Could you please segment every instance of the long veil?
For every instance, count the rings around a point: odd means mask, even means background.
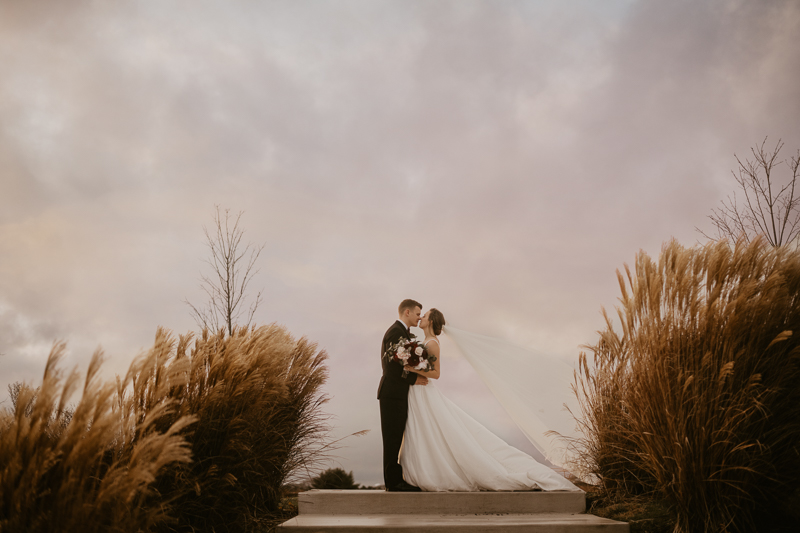
[[[578,437],[575,420],[570,412],[579,413],[577,400],[572,392],[573,370],[569,365],[553,357],[541,354],[502,340],[445,326],[443,331],[451,339],[513,420],[534,446],[554,465],[566,468],[570,462],[570,449],[564,439],[552,433],[554,432],[568,439]]]

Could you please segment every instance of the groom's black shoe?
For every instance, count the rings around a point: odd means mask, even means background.
[[[418,487],[410,484],[402,480],[401,483],[393,487],[387,489],[388,491],[395,492],[421,492],[422,490]]]

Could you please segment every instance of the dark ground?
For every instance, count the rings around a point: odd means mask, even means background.
[[[630,533],[671,533],[674,529],[676,522],[676,517],[668,504],[664,502],[648,500],[632,500],[616,503],[609,503],[604,501],[594,492],[587,491],[587,512],[601,517],[619,521],[628,522],[630,526]]]

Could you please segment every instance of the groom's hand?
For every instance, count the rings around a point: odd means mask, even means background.
[[[417,374],[416,378],[415,385],[426,385],[428,384],[428,380],[429,379],[424,376]]]

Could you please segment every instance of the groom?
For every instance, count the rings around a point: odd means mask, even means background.
[[[388,348],[402,339],[411,340],[410,327],[419,325],[422,305],[414,300],[406,299],[398,306],[399,318],[386,332],[383,339],[381,357],[383,372],[377,395],[380,402],[381,427],[383,444],[383,468],[386,491],[420,491],[421,489],[408,483],[403,479],[402,468],[398,460],[408,413],[408,393],[410,385],[425,385],[429,382],[426,377],[413,373],[404,373],[403,366],[385,356]]]

